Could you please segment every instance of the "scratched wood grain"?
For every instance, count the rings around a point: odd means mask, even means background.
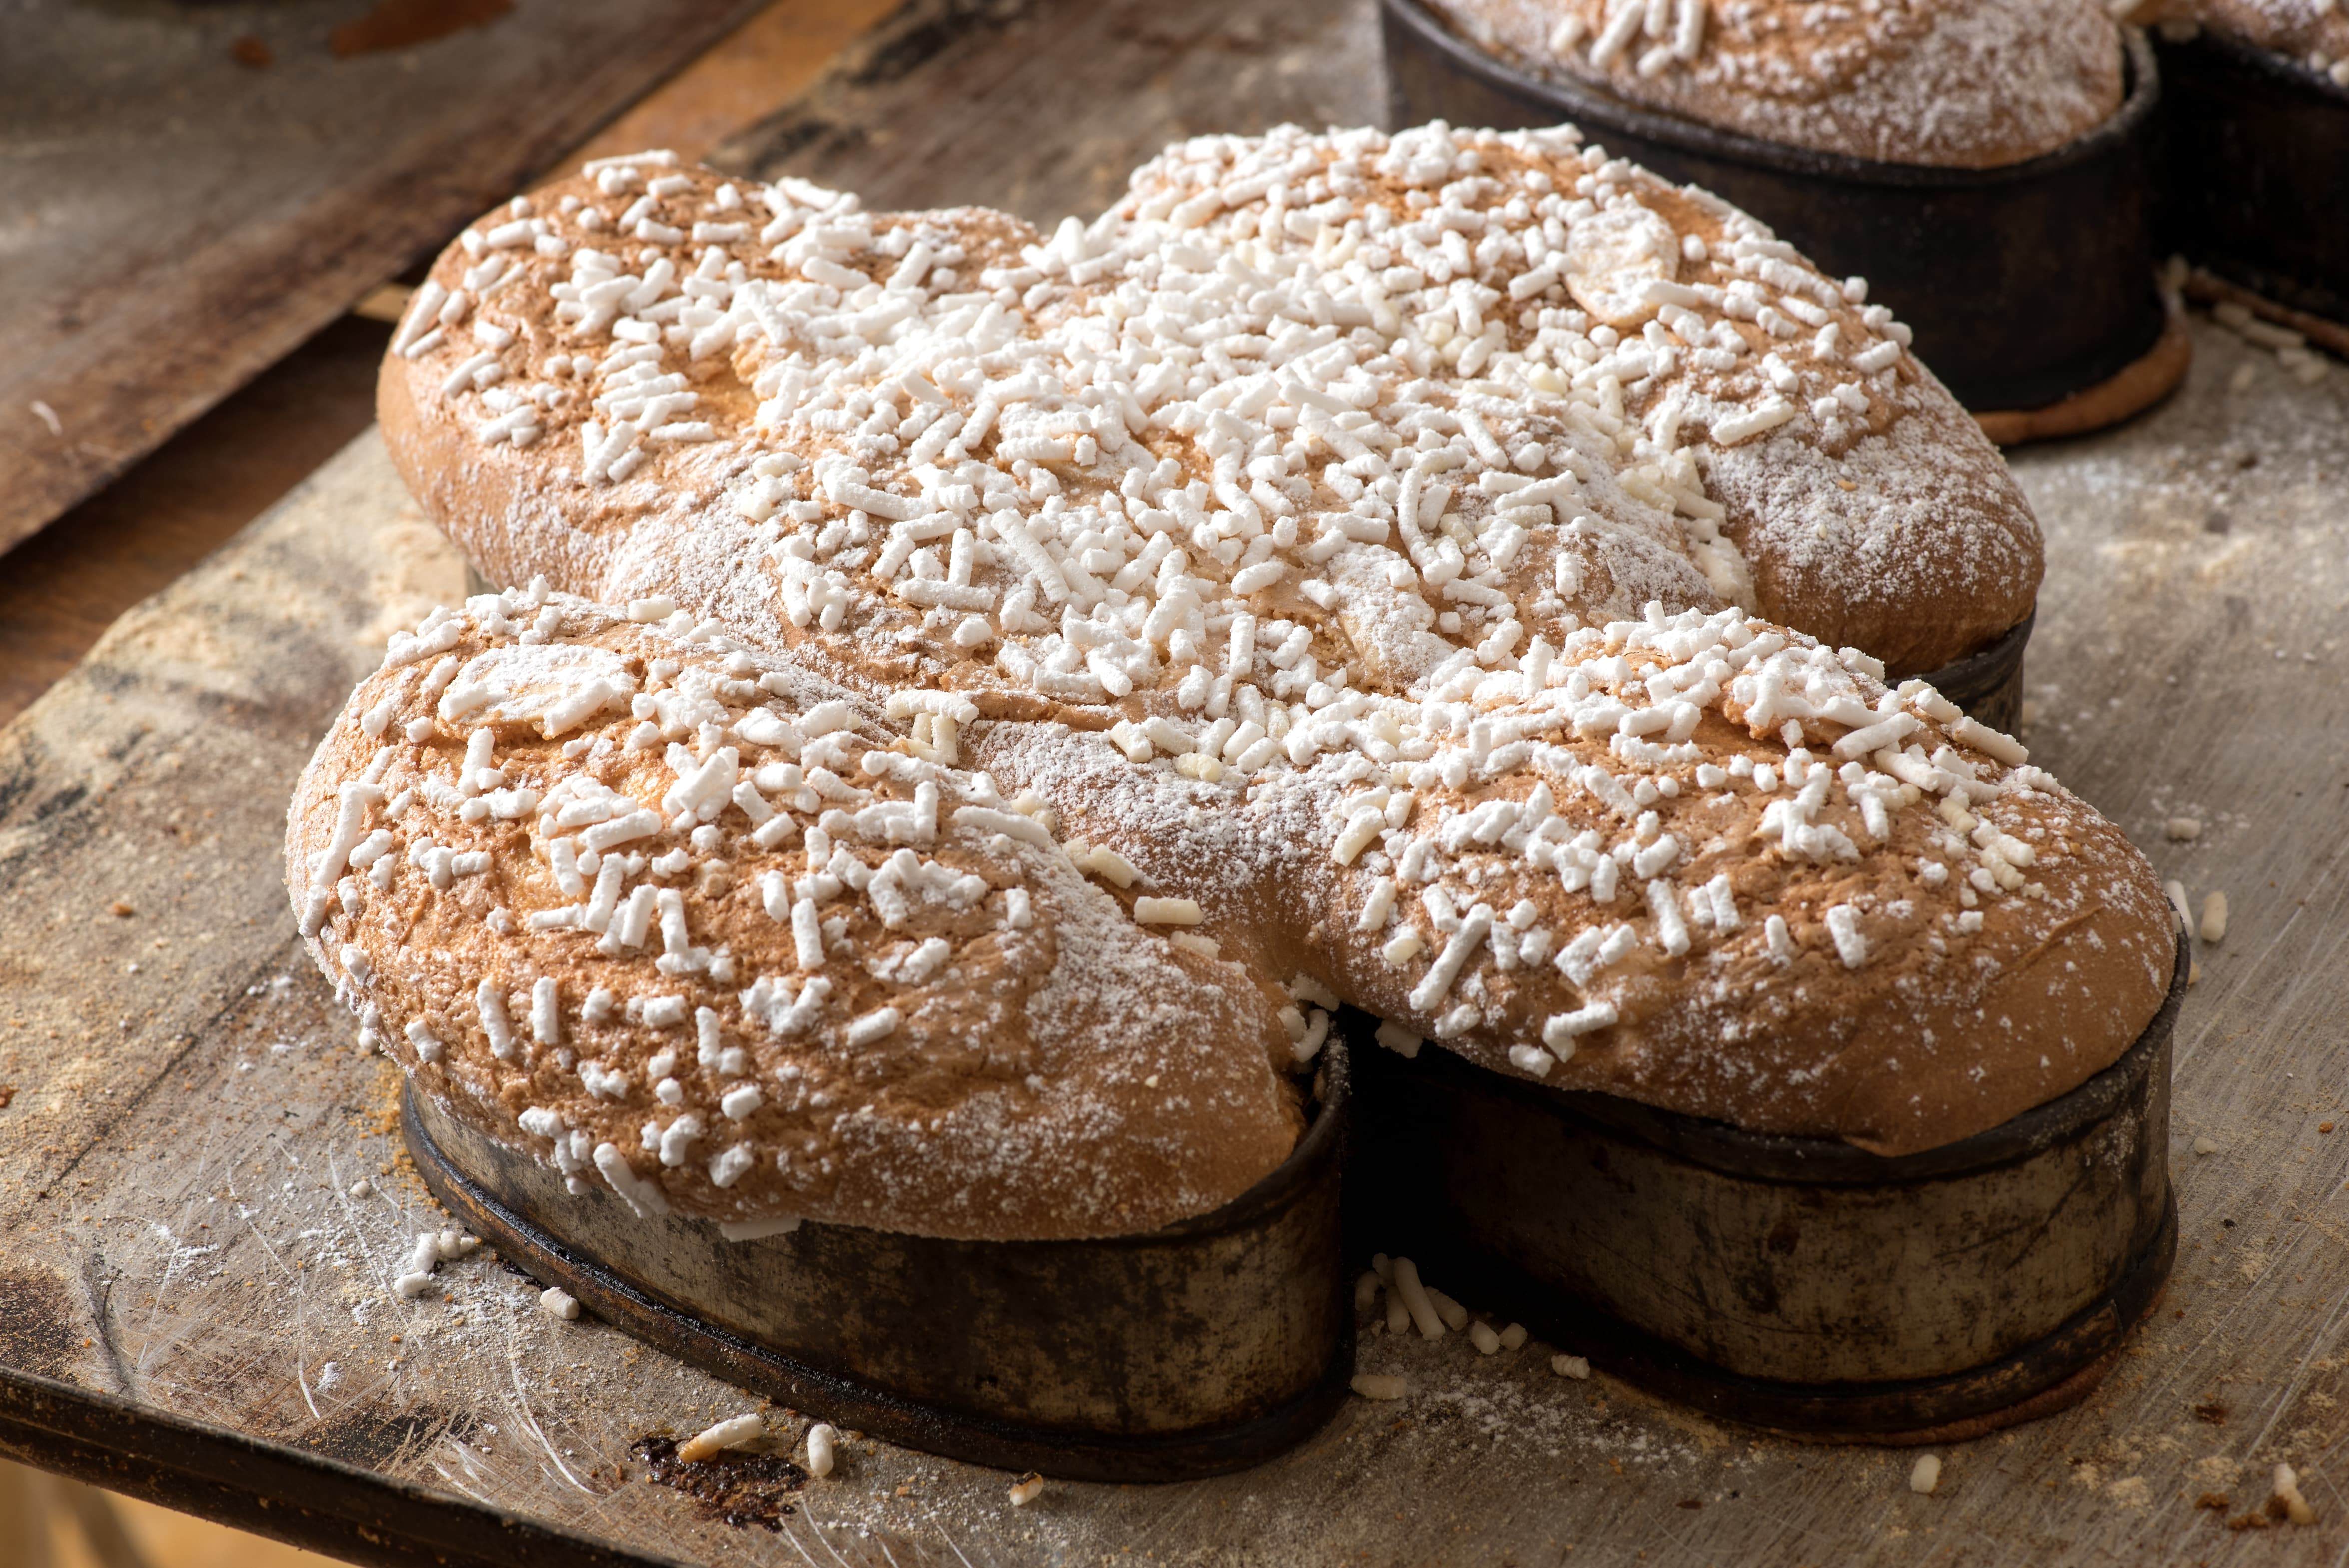
[[[1378,123],[1385,97],[1374,7],[1352,0],[913,0],[847,51],[820,82],[791,105],[719,146],[712,163],[770,179],[791,173],[859,192],[876,209],[988,204],[1048,225],[1069,213],[1095,214],[1125,192],[1128,172],[1172,140],[1202,133],[1257,133],[1287,121],[1313,128]]]
[[[397,1160],[388,1067],[361,1054],[295,944],[276,869],[282,802],[316,736],[393,620],[458,587],[457,562],[415,520],[376,439],[365,437],[208,564],[125,618],[78,671],[0,736],[0,1084],[15,1091],[0,1119],[0,1400],[29,1377],[355,1467],[387,1491],[537,1522],[647,1559],[716,1564],[1091,1563],[1119,1555],[1197,1561],[1878,1565],[2349,1563],[2349,371],[2303,388],[2265,355],[2198,320],[2195,372],[2178,398],[2122,431],[2019,454],[2014,464],[2050,535],[2049,579],[2031,660],[2032,748],[2194,892],[2228,892],[2233,928],[2209,950],[2178,1030],[2173,1154],[2183,1238],[2170,1293],[2110,1380],[2074,1411],[1950,1450],[1937,1494],[1910,1493],[1909,1452],[1811,1447],[1704,1422],[1612,1380],[1553,1377],[1544,1346],[1485,1359],[1464,1342],[1365,1336],[1361,1365],[1410,1380],[1400,1403],[1354,1402],[1300,1451],[1241,1476],[1167,1488],[1054,1484],[1030,1507],[1009,1507],[1006,1476],[858,1440],[833,1478],[778,1495],[773,1527],[727,1525],[648,1477],[631,1447],[751,1403],[595,1323],[558,1324],[535,1311],[532,1286],[487,1253],[441,1268],[438,1295],[402,1302],[388,1285],[416,1232],[446,1222]],[[1057,45],[1106,51],[1113,37],[1026,23],[1027,10],[930,37],[931,93],[1026,96],[1073,79]],[[1305,58],[1258,77],[1367,116],[1376,80],[1330,82],[1368,19],[1342,0],[1301,0],[1284,13]],[[974,174],[1086,200],[1093,174],[1030,146],[999,167],[983,141],[960,152]],[[2299,1466],[2318,1525],[2229,1530],[2261,1503],[2276,1460]],[[813,102],[901,104],[913,88],[833,81]],[[935,174],[869,161],[876,203]],[[2193,843],[2168,842],[2161,822],[2191,814],[2205,825]],[[1233,112],[1292,118],[1265,90]]]
[[[407,47],[342,57],[328,46],[335,28],[369,14],[371,0],[11,0],[0,23],[0,551],[40,528],[338,315],[687,60],[753,6],[751,0],[524,0],[486,25]]]

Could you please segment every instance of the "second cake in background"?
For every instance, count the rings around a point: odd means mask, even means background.
[[[1830,273],[1858,275],[1914,329],[1916,350],[1994,440],[2004,443],[2082,433],[2128,418],[2165,396],[2184,375],[2191,344],[2154,280],[2154,133],[2162,88],[2151,49],[2085,0],[2031,6],[2010,0],[1930,0],[1856,7],[1653,0],[1382,0],[1382,29],[1393,118],[1510,126],[1573,123],[1612,153],[1734,202]]]
[[[1592,82],[1625,99],[1767,141],[1884,162],[1992,169],[2054,152],[2100,125],[2121,105],[2124,88],[2119,32],[2102,8],[2087,0],[1902,0],[1865,7],[1823,6],[1803,0],[1428,0],[1431,8],[1479,46],[1538,73]]]

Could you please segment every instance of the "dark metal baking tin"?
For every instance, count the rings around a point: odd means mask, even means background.
[[[2160,225],[2166,246],[2225,279],[2293,308],[2349,325],[2349,222],[2343,216],[2349,197],[2349,92],[2296,60],[2260,50],[2206,30],[2189,41],[2156,44],[2166,85],[2161,116],[2164,186]]]
[[[2017,731],[2022,709],[2024,653],[2035,623],[2035,612],[1992,642],[1969,655],[1925,674],[1922,677],[1976,720],[2010,735]]]
[[[427,1186],[516,1267],[565,1290],[621,1330],[739,1386],[895,1442],[998,1468],[1113,1482],[1181,1480],[1243,1469],[1292,1447],[1323,1424],[1346,1395],[1352,1370],[1353,1321],[1341,1246],[1340,1191],[1349,1118],[1349,1062],[1340,1041],[1324,1055],[1313,1120],[1289,1160],[1247,1192],[1217,1211],[1143,1235],[1077,1242],[955,1242],[809,1222],[787,1235],[730,1243],[708,1222],[678,1217],[641,1220],[602,1188],[574,1196],[549,1168],[468,1128],[410,1090],[403,1099],[403,1133]]]
[[[2098,129],[2051,154],[2002,169],[1966,170],[1881,162],[1778,145],[1629,103],[1588,83],[1536,77],[1502,62],[1454,34],[1415,0],[1381,0],[1392,121],[1403,126],[1440,118],[1459,125],[1526,128],[1572,122],[1592,141],[1671,181],[1702,186],[1763,221],[1832,275],[1865,275],[1877,300],[1913,329],[1915,353],[1970,410],[2032,411],[2100,384],[2149,353],[2162,335],[2166,315],[2154,279],[2151,148],[2161,85],[2151,50],[2133,33],[2127,45],[2127,93],[2120,108]]]
[[[1410,1059],[1370,1045],[1358,1052],[1357,1143],[1347,1212],[1352,1244],[1412,1256],[1430,1282],[1657,1391],[1723,1418],[1818,1438],[1893,1441],[1961,1436],[2059,1407],[2090,1387],[2162,1287],[2175,1253],[2176,1224],[2166,1165],[2170,1038],[2188,970],[2183,942],[2168,997],[2141,1036],[2114,1064],[2060,1099],[1944,1148],[1887,1159],[1837,1141],[1758,1134],[1601,1094],[1563,1091],[1485,1071],[1431,1044]]]

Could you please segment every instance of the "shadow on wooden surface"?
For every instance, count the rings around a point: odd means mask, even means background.
[[[327,1568],[334,1559],[0,1460],[0,1561],[12,1568]]]

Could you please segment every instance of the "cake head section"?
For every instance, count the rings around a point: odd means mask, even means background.
[[[661,593],[775,645],[810,645],[829,670],[1095,706],[1182,686],[1239,614],[1307,628],[1315,665],[1367,689],[1404,691],[1450,658],[1492,659],[1658,601],[1692,609],[1734,603],[1879,655],[1901,674],[1935,667],[1995,637],[2029,614],[2040,572],[2037,530],[1995,452],[1905,347],[1906,331],[1854,281],[1827,280],[1748,216],[1582,146],[1571,129],[1499,135],[1433,126],[1411,131],[1201,139],[1145,165],[1119,209],[1043,237],[999,213],[865,213],[854,198],[791,181],[759,189],[649,160],[605,166],[453,247],[403,325],[386,369],[384,412],[395,455],[429,506],[487,570],[619,602]]]

